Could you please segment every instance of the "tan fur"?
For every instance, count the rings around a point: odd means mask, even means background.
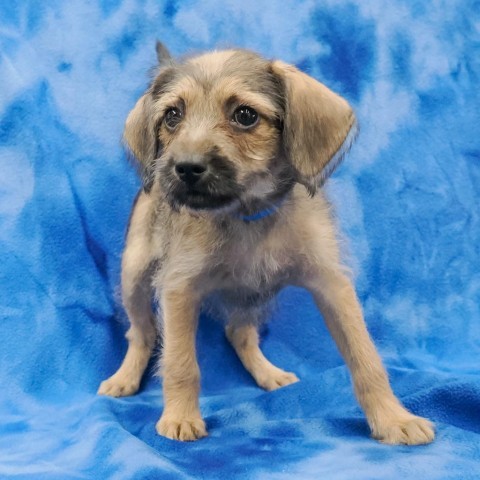
[[[146,171],[151,172],[151,188],[141,193],[134,208],[122,264],[122,296],[131,324],[128,334],[129,347],[121,368],[100,386],[99,393],[114,396],[131,395],[137,390],[155,342],[155,329],[150,304],[152,287],[160,301],[163,320],[163,344],[162,363],[164,411],[157,425],[158,433],[173,439],[194,440],[207,434],[199,408],[200,374],[195,351],[195,338],[199,310],[205,298],[216,292],[227,313],[226,335],[246,368],[261,387],[271,390],[299,381],[296,376],[271,364],[259,349],[257,301],[265,303],[286,284],[302,286],[310,290],[351,372],[356,396],[366,415],[374,437],[386,443],[422,444],[430,442],[434,436],[431,422],[408,412],[393,395],[384,368],[367,331],[356,295],[340,261],[335,230],[327,202],[321,190],[312,198],[302,184],[313,192],[335,166],[354,130],[355,118],[348,103],[323,85],[292,67],[280,62],[270,63],[249,52],[225,51],[196,57],[177,67],[163,67],[149,90],[139,101],[128,117],[125,132],[126,141]],[[171,172],[185,160],[210,167],[217,154],[226,167],[225,179],[234,183],[237,194],[220,207],[198,208],[168,195],[182,182]],[[258,124],[246,131],[232,121],[234,110],[243,104],[256,109],[260,116]],[[166,110],[173,107],[183,110],[183,116],[177,128],[168,129],[162,119]],[[244,220],[250,215],[272,205],[277,209],[265,218],[253,221]],[[221,184],[216,184],[211,193],[214,199]]]

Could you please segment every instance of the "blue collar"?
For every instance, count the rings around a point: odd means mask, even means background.
[[[239,215],[239,218],[243,220],[245,222],[251,222],[259,220],[271,215],[277,211],[278,207],[274,206],[276,207],[271,207],[267,209],[265,209],[250,215]]]
[[[264,209],[250,215],[246,215],[238,214],[238,218],[242,220],[247,223],[257,221],[272,215],[277,212],[284,202],[285,198],[284,196],[277,204]]]

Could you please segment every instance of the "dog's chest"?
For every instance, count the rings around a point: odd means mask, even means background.
[[[272,294],[288,282],[295,268],[293,256],[286,238],[278,238],[272,235],[264,237],[252,235],[240,235],[223,247],[220,256],[221,261],[215,266],[213,278],[217,289],[230,290],[238,292],[250,292],[260,296]]]

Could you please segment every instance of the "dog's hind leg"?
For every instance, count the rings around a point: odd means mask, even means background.
[[[141,194],[136,203],[132,216],[125,249],[122,260],[122,300],[131,325],[126,335],[128,342],[128,349],[122,364],[116,373],[106,380],[102,382],[98,390],[99,394],[117,397],[131,395],[137,392],[144,372],[146,368],[156,341],[157,334],[151,304],[152,295],[151,278],[151,268],[153,260],[148,243],[149,236],[145,234],[145,230],[148,226],[148,217],[150,201],[147,195]]]
[[[232,345],[245,368],[252,376],[258,385],[266,390],[274,390],[293,383],[299,380],[295,374],[282,370],[271,363],[264,355],[259,347],[259,337],[257,327],[252,324],[242,324],[238,325],[232,322],[225,328],[226,336]]]

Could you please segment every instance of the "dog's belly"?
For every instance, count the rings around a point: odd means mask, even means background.
[[[256,308],[268,303],[282,288],[288,284],[291,277],[291,269],[287,264],[281,267],[277,264],[273,267],[264,263],[259,262],[254,264],[254,266],[238,262],[231,265],[224,265],[215,269],[211,277],[214,286],[213,290],[215,299],[227,308]]]
[[[226,307],[249,308],[255,308],[263,305],[269,302],[281,288],[280,284],[274,288],[264,289],[258,291],[243,287],[227,289],[221,289],[217,290],[217,301],[219,301]]]
[[[259,291],[244,287],[230,288],[223,288],[216,290],[205,299],[203,306],[204,310],[209,312],[213,318],[221,322],[226,322],[243,323],[241,322],[260,324],[268,318],[268,313],[275,304],[274,300],[276,293],[283,287],[279,284],[277,288],[265,289]]]

